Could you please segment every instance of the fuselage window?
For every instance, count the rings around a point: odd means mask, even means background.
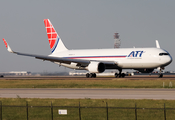
[[[167,53],[159,53],[159,56],[168,55],[170,54]]]

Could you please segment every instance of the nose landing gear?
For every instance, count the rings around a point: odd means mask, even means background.
[[[162,78],[163,76],[163,74],[161,72],[159,75],[159,78]]]
[[[159,70],[159,78],[162,78],[163,76],[162,70],[165,69],[160,67],[158,68]]]

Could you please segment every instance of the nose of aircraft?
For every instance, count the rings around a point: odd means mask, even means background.
[[[161,56],[160,60],[161,62],[161,66],[164,67],[168,65],[172,62],[172,58],[170,54],[168,55]]]
[[[166,57],[165,60],[165,66],[169,65],[172,61],[172,59],[171,55],[170,55]]]

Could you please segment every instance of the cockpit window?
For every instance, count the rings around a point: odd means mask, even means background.
[[[159,53],[159,56],[168,55],[170,54],[167,53]]]

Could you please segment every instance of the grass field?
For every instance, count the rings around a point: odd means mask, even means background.
[[[0,88],[164,88],[175,88],[175,80],[166,79],[160,80],[162,79],[155,79],[143,80],[145,79],[139,80],[135,80],[119,79],[112,78],[105,80],[90,80],[92,79],[86,80],[48,80],[44,79],[38,80],[11,80],[1,79],[0,82]]]
[[[138,120],[157,120],[164,119],[164,109],[154,109],[157,108],[164,108],[164,102],[166,106],[166,108],[175,108],[175,101],[173,100],[122,100],[116,99],[118,100],[110,99],[20,99],[22,98],[9,99],[1,98],[0,101],[2,101],[2,119],[5,120],[24,120],[27,118],[26,107],[26,100],[28,103],[28,119],[37,120],[51,120],[51,103],[52,101],[53,109],[53,119],[66,120],[79,120],[79,104],[80,102],[81,110],[80,108],[81,114],[81,120],[105,120],[107,119],[107,115],[106,102],[108,103],[108,119],[111,120],[135,120],[135,109],[126,109],[127,107],[134,108],[135,108],[135,104],[137,104],[137,117]],[[167,109],[166,112],[166,118],[167,120],[171,120],[175,118],[175,109]],[[58,109],[67,109],[67,115],[59,115],[58,113]],[[5,105],[14,105],[17,107],[5,107]],[[90,108],[92,107],[103,107],[101,108]],[[70,106],[68,107],[62,107],[60,106]],[[121,108],[119,108],[119,107],[125,107],[125,109]],[[110,108],[111,107],[118,107],[118,108]],[[148,108],[155,108],[153,109],[146,109]],[[23,106],[24,107],[19,107],[19,106]],[[34,106],[39,106],[37,107]]]
[[[135,120],[137,115],[137,120],[157,120],[164,119],[166,112],[166,120],[171,120],[175,118],[175,109],[170,109],[175,107],[175,100],[132,100],[110,99],[32,99],[12,98],[14,99],[8,98],[0,98],[0,100],[2,103],[2,110],[0,107],[0,118],[2,112],[2,120],[23,120],[27,119],[27,112],[26,101],[28,104],[28,120],[51,120],[53,114],[53,119],[66,120],[79,120],[81,116],[81,120],[107,120],[107,118],[110,120]],[[111,78],[106,80],[91,80],[93,79],[85,80],[52,80],[48,79],[38,80],[14,80],[0,79],[0,88],[163,88],[163,84],[165,88],[175,88],[175,80],[165,79],[134,80],[120,79]],[[58,109],[67,109],[68,115],[58,115]],[[164,102],[167,109],[164,112]],[[135,111],[135,104],[137,105],[137,109]],[[53,110],[51,107],[51,101],[53,106]],[[106,107],[106,102],[108,105],[108,110]],[[153,109],[146,109],[148,108],[155,108]],[[80,104],[80,110],[79,107],[79,102]],[[171,82],[171,86],[169,86]],[[129,107],[130,109],[126,108]]]

